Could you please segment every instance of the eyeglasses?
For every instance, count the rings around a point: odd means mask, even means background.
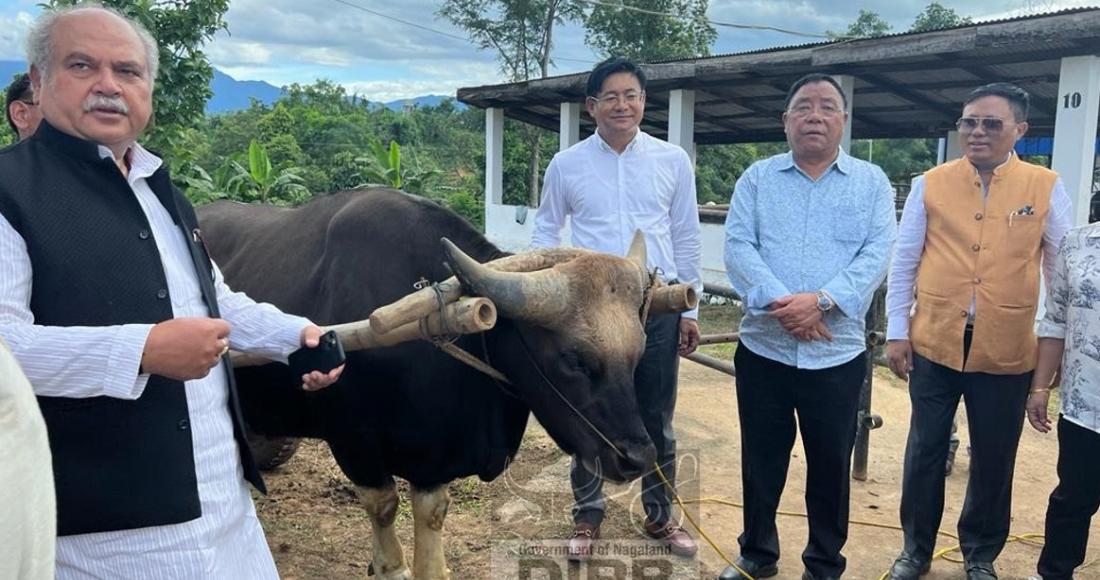
[[[801,103],[788,110],[788,115],[793,117],[802,118],[810,116],[815,110],[815,107],[809,103]],[[844,109],[830,103],[826,103],[816,109],[823,117],[835,117],[844,113]]]
[[[955,125],[960,133],[971,133],[981,126],[984,131],[988,133],[999,133],[1004,129],[1005,123],[1003,119],[995,117],[962,117],[957,120]]]
[[[597,103],[597,105],[606,105],[610,106],[617,105],[621,103],[632,105],[640,102],[644,96],[644,92],[635,92],[631,91],[623,94],[613,93],[606,93],[602,95],[587,98]]]

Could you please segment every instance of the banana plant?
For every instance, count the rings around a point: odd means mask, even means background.
[[[417,165],[403,164],[401,146],[395,141],[391,141],[387,149],[379,140],[372,140],[369,145],[369,156],[357,158],[356,162],[361,165],[361,175],[366,182],[360,186],[383,186],[428,196],[436,178],[442,173],[437,170],[421,168]]]
[[[295,167],[289,167],[278,170],[274,170],[263,144],[254,139],[250,143],[248,151],[248,168],[244,167],[235,161],[229,162],[235,173],[229,180],[228,185],[230,191],[250,201],[259,201],[266,204],[272,196],[276,197],[275,203],[294,205],[308,199],[310,195]]]

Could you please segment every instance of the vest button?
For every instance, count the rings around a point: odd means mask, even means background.
[[[181,431],[185,431],[189,430],[189,419],[181,419],[177,424],[177,429]]]
[[[979,212],[975,214],[975,220],[981,221],[980,220],[984,217],[982,213],[980,212]]]
[[[968,316],[968,312],[965,310],[960,310],[960,313],[962,317],[966,317]]]
[[[141,240],[145,240],[149,238],[149,234],[150,235],[148,230],[143,230],[139,231],[138,236]]]
[[[980,245],[978,244],[973,244],[971,247],[972,251],[977,252],[980,250]]]
[[[165,289],[161,289],[157,291],[156,295],[158,299],[163,299],[167,298],[169,292]]]
[[[981,280],[982,281],[980,277],[976,277],[973,279],[973,283],[977,285],[977,284],[981,284]]]

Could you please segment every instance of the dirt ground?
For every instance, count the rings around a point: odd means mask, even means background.
[[[331,458],[323,443],[307,442],[292,460],[267,476],[271,495],[257,499],[257,508],[282,575],[287,579],[367,578],[370,559],[370,527],[350,485]],[[490,564],[496,541],[517,539],[550,540],[565,538],[571,528],[567,459],[533,420],[516,461],[508,473],[490,484],[468,479],[452,484],[452,506],[446,522],[446,552],[453,579],[510,578]],[[741,497],[739,435],[731,377],[683,360],[676,423],[681,456],[692,457],[691,464],[681,465],[683,498],[719,498],[738,503]],[[868,481],[852,481],[851,520],[889,526],[897,525],[902,461],[910,406],[905,386],[881,368],[876,371],[872,410],[884,418],[884,427],[872,432]],[[1047,496],[1056,484],[1055,467],[1057,448],[1055,434],[1041,435],[1025,426],[1016,468],[1012,534],[1042,533]],[[874,580],[887,570],[901,546],[901,531],[853,523],[845,553],[848,559],[846,578]],[[735,557],[742,516],[740,508],[714,503],[687,505],[726,556]],[[607,486],[611,503],[603,529],[604,539],[637,540],[641,509],[631,488]],[[806,519],[796,516],[778,516],[782,550],[779,579],[801,577],[800,553],[806,541]],[[954,474],[947,479],[947,499],[942,530],[953,532],[961,508],[968,472],[965,421],[962,417],[963,445],[959,452]],[[1009,543],[997,563],[1002,578],[1019,579],[1033,575],[1040,548],[1021,542]],[[804,512],[805,468],[800,442],[796,445],[781,510]],[[690,562],[693,577],[714,578],[725,565],[720,556],[704,544],[696,561]],[[928,580],[966,578],[960,564],[940,559],[935,562]],[[398,522],[399,533],[411,561],[412,525],[407,499],[403,500]],[[1100,526],[1092,526],[1088,563],[1100,556]],[[1086,565],[1077,578],[1100,578],[1100,565]],[[955,545],[955,541],[942,535],[937,548]],[[575,568],[564,578],[584,578]],[[556,578],[539,572],[529,578]]]

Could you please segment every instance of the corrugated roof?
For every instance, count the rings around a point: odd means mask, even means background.
[[[1043,135],[1052,133],[1058,102],[1060,60],[1067,56],[1100,55],[1100,8],[1078,8],[986,21],[936,31],[899,33],[866,39],[810,43],[646,64],[649,79],[647,107],[642,127],[661,138],[667,129],[667,107],[674,89],[692,89],[695,93],[695,138],[698,143],[714,143],[783,140],[781,117],[786,88],[797,78],[813,71],[854,78],[853,135],[859,138],[908,137],[937,137],[952,129],[963,97],[976,86],[995,81],[1017,82],[1032,94],[1032,134]],[[506,116],[555,131],[559,130],[559,103],[583,101],[585,72],[523,82],[459,89],[458,100],[475,106],[503,108]],[[582,133],[593,131],[592,120],[582,116]]]
[[[775,46],[736,52],[696,57],[662,60],[655,61],[646,64],[660,64],[674,62],[685,62],[764,53],[768,53],[826,46],[832,44],[850,43],[871,40],[877,40],[887,38],[895,38],[927,33],[933,31],[903,31],[877,36],[838,40],[829,40],[799,44]],[[943,31],[970,28],[977,26],[1015,22],[1045,17],[1085,12],[1100,9],[1100,5],[1089,7],[1076,7],[1053,11],[1027,15],[997,19],[978,21],[958,26],[936,29],[936,31]]]

